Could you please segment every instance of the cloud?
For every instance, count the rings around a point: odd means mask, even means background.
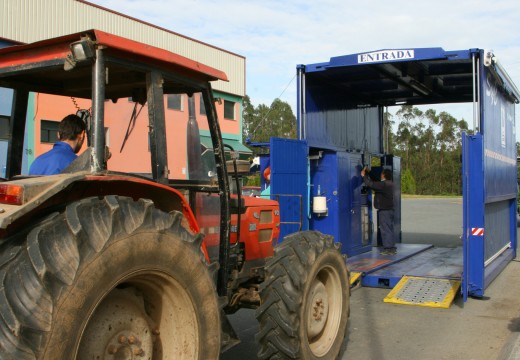
[[[225,0],[218,2],[206,0],[90,0],[102,6],[233,52],[245,56],[247,61],[246,70],[247,92],[256,106],[261,103],[269,104],[284,91],[296,72],[296,65],[329,61],[329,57],[389,48],[441,47],[447,50],[458,50],[474,48],[492,48],[515,83],[520,87],[520,34],[517,30],[520,17],[520,8],[516,0],[500,0],[492,2],[479,0],[438,0],[434,2],[397,0],[393,1],[381,0],[364,1],[342,0],[304,1],[292,0],[278,1],[274,0],[252,1]],[[294,107],[296,100],[296,85],[294,80],[281,97]]]

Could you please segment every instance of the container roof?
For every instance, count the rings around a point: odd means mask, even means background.
[[[413,48],[409,49],[392,49],[332,57],[329,62],[305,65],[299,65],[306,73],[305,87],[322,98],[329,98],[331,104],[340,101],[347,107],[370,106],[388,106],[405,104],[414,105],[428,104],[472,102],[475,77],[472,59],[484,57],[484,50],[476,49],[453,51],[445,51],[441,48]],[[515,86],[501,67],[493,62],[494,72],[501,77],[504,90],[517,102],[520,96]]]
[[[0,49],[0,86],[46,93],[86,98],[91,98],[92,69],[89,62],[78,63],[72,70],[66,71],[64,66],[70,56],[70,44],[88,38],[98,48],[104,49],[107,70],[106,98],[113,99],[132,96],[136,88],[146,85],[146,74],[152,71],[160,71],[164,78],[163,91],[169,93],[196,91],[203,82],[218,80],[228,80],[224,72],[165,50],[97,30],[90,30],[23,45],[18,45]]]

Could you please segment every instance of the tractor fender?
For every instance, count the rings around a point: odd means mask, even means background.
[[[0,230],[0,244],[6,238],[20,230],[27,224],[37,218],[46,216],[50,211],[56,211],[70,203],[89,197],[115,195],[130,197],[136,200],[141,198],[152,200],[156,208],[168,213],[176,210],[183,214],[189,228],[194,233],[199,233],[200,229],[195,217],[186,199],[177,189],[143,178],[129,175],[113,174],[91,175],[88,171],[83,173],[63,174],[38,177],[21,177],[12,181],[2,183],[2,185],[19,186],[23,188],[23,203],[19,205],[0,204]],[[203,244],[203,250],[208,260],[206,249]]]

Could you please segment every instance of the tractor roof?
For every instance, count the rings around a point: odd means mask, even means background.
[[[113,99],[132,96],[136,89],[146,86],[146,74],[152,71],[160,71],[164,79],[163,87],[164,93],[194,92],[199,90],[201,85],[209,81],[220,80],[227,81],[227,75],[223,72],[169,51],[97,30],[90,30],[23,45],[18,45],[0,49],[0,86],[39,92],[85,98],[91,98],[92,67],[89,61],[79,62],[67,70],[67,63],[71,56],[71,44],[85,39],[98,48],[103,48],[107,70],[106,98]]]

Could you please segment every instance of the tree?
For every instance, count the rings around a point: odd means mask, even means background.
[[[453,194],[460,195],[462,190],[461,163],[462,148],[460,139],[463,131],[470,133],[466,120],[458,120],[446,112],[437,113],[433,108],[423,111],[416,107],[409,105],[401,107],[394,116],[387,112],[383,113],[383,131],[385,150],[389,153],[393,153],[401,158],[402,188],[403,193],[430,194]],[[269,106],[262,104],[255,107],[247,95],[244,99],[243,114],[243,132],[244,138],[249,138],[254,142],[268,142],[271,137],[296,138],[296,119],[289,105],[279,99],[275,99]],[[252,148],[255,155],[264,151],[259,148]],[[393,131],[395,122],[398,122],[397,131]]]
[[[412,173],[410,169],[406,169],[402,174],[401,181],[401,189],[402,193],[409,194],[415,194],[416,192],[416,187],[415,180]]]
[[[269,107],[264,104],[260,104],[255,108],[251,102],[249,97],[246,95],[243,100],[243,139],[249,139],[253,142],[269,142],[270,137],[292,138],[296,138],[296,118],[289,104],[277,98],[273,101]],[[253,148],[254,155],[260,153],[261,149]]]
[[[253,142],[269,142],[271,137],[292,138],[296,138],[296,118],[289,104],[276,98],[269,107],[263,104],[259,104],[256,108],[252,103],[248,95],[243,98],[243,108],[242,119],[243,117],[242,131],[243,139],[247,139]],[[248,185],[257,186],[261,184],[258,176],[250,176],[245,179],[244,185]],[[254,156],[268,151],[267,149],[256,147],[251,147]]]
[[[412,190],[405,186],[404,177],[408,170],[414,177],[417,194],[460,194],[462,189],[461,166],[461,156],[462,152],[460,139],[462,131],[468,131],[468,126],[465,120],[458,120],[446,112],[438,113],[434,110],[430,109],[424,112],[414,106],[402,106],[396,115],[400,121],[398,126],[397,133],[394,138],[395,144],[395,154],[402,158],[403,192]]]
[[[250,100],[249,96],[246,95],[243,99],[242,102],[243,106],[242,115],[243,120],[242,127],[243,138],[245,139],[248,133],[249,134],[253,129],[251,128],[255,125],[254,123],[255,113],[255,109],[253,105]]]
[[[392,130],[393,126],[396,122],[392,120],[392,114],[387,111],[385,111],[383,115],[383,140],[385,152],[389,153],[393,153],[394,145],[394,139],[395,135]]]

